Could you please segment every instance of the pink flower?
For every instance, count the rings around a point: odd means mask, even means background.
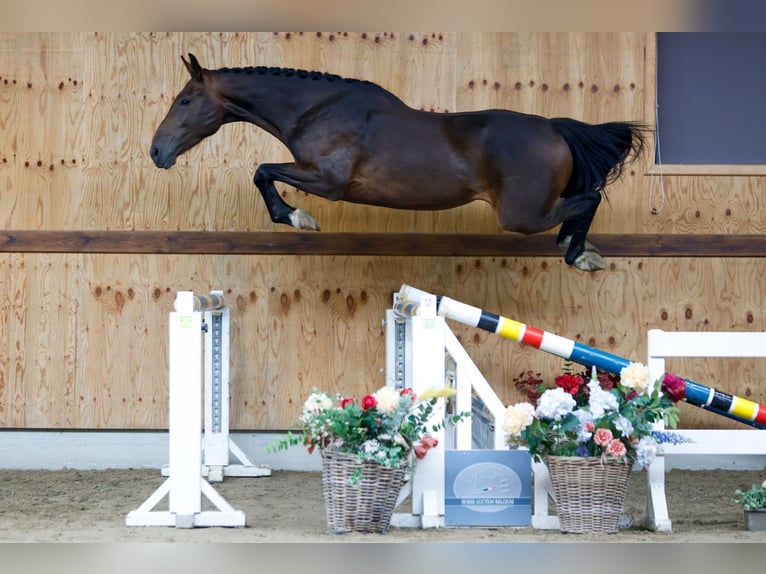
[[[439,440],[434,437],[430,436],[426,435],[428,436],[424,436],[420,439],[420,443],[428,449],[428,448],[432,448],[438,445],[438,441]]]
[[[429,449],[434,447],[438,445],[438,440],[434,437],[429,436],[425,436],[420,439],[419,443],[415,445],[413,449],[415,455],[417,459],[423,459]]]
[[[405,388],[401,390],[400,395],[401,396],[410,395],[411,400],[414,401],[416,400],[417,396],[413,391],[411,388]]]
[[[606,448],[606,453],[617,458],[624,456],[626,453],[626,449],[625,445],[621,441],[617,439],[612,439],[608,444]]]
[[[591,433],[594,431],[595,427],[594,423],[591,421],[589,421],[585,423],[585,429],[586,431]]]
[[[368,410],[377,407],[377,399],[372,395],[365,395],[362,400],[361,405],[364,410]]]
[[[605,446],[610,443],[613,439],[613,435],[610,429],[603,428],[597,428],[594,434],[593,439],[596,445],[601,446]]]

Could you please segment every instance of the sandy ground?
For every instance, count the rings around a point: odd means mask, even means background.
[[[320,474],[315,472],[274,471],[271,476],[254,478],[228,478],[214,486],[234,508],[245,512],[248,524],[243,528],[125,527],[125,516],[145,501],[164,480],[158,470],[134,470],[80,471],[0,471],[0,541],[7,542],[458,542],[472,543],[495,542],[766,542],[766,532],[750,532],[745,530],[742,510],[733,502],[734,490],[764,481],[766,471],[701,471],[673,470],[668,473],[666,483],[668,506],[674,530],[669,533],[652,532],[633,526],[611,535],[581,535],[523,528],[451,528],[427,529],[391,528],[387,534],[360,534],[330,535],[326,533]],[[624,510],[639,522],[645,502],[646,482],[644,473],[633,473]],[[162,501],[157,509],[168,508]]]

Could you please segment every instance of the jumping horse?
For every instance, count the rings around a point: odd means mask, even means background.
[[[204,69],[193,54],[181,58],[191,77],[176,97],[153,137],[150,156],[158,168],[173,167],[178,156],[213,134],[224,124],[241,121],[252,123],[280,140],[290,150],[295,162],[259,164],[253,179],[264,200],[272,221],[301,229],[320,230],[312,214],[286,204],[275,186],[275,181],[330,200],[413,210],[439,210],[460,206],[479,199],[491,203],[501,229],[530,235],[561,225],[556,241],[565,251],[565,262],[588,272],[605,268],[605,262],[586,237],[606,186],[622,175],[624,167],[639,156],[644,146],[644,126],[634,122],[612,122],[595,125],[568,118],[548,118],[500,109],[459,113],[439,113],[415,110],[375,83],[320,72],[264,67]]]

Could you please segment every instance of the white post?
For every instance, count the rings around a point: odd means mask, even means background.
[[[436,315],[436,301],[434,296],[427,296],[421,301],[418,310],[418,314],[411,318],[411,328],[407,333],[407,348],[412,357],[411,368],[407,373],[408,384],[418,396],[432,388],[441,388],[445,385],[444,319]],[[442,427],[436,434],[438,445],[422,460],[418,460],[417,469],[412,478],[412,513],[421,516],[421,527],[427,528],[440,526],[444,511],[445,433]],[[444,401],[439,401],[434,408],[430,421],[444,421]]]
[[[229,410],[229,357],[228,352],[229,330],[229,308],[225,307],[219,310],[204,312],[205,334],[205,358],[204,362],[205,382],[205,419],[203,443],[204,459],[208,480],[219,481],[223,479],[223,468],[229,464],[229,428],[228,424]]]
[[[193,292],[178,292],[175,301],[175,311],[170,313],[168,322],[169,338],[169,476],[161,486],[136,510],[129,512],[126,518],[126,526],[173,526],[183,528],[190,528],[198,526],[225,526],[236,527],[245,525],[245,514],[231,507],[219,493],[213,489],[201,475],[202,449],[202,362],[201,313],[195,311],[195,298]],[[218,509],[213,511],[202,511],[202,494]],[[168,499],[168,511],[157,511],[152,509],[167,495]]]
[[[201,443],[202,357],[200,340],[201,326],[201,314],[193,312],[193,292],[179,292],[176,298],[174,312],[169,313],[169,396],[173,398],[169,405],[169,512],[176,515],[177,526],[193,527],[194,515],[201,511]]]
[[[420,394],[432,387],[442,388],[448,382],[447,353],[455,363],[456,412],[472,411],[472,391],[483,401],[496,421],[501,419],[506,409],[442,318],[437,313],[435,296],[419,291],[418,302],[400,307],[396,295],[394,299],[395,310],[389,310],[386,315],[387,384],[396,387],[412,387],[415,393]],[[445,511],[445,450],[449,448],[472,449],[472,424],[470,420],[462,420],[450,438],[454,444],[448,446],[447,435],[443,427],[436,437],[440,443],[422,460],[418,461],[411,480],[405,485],[396,503],[397,507],[410,496],[412,508],[409,512],[393,513],[392,524],[398,527],[412,527],[429,528],[443,526]],[[506,450],[504,430],[496,427],[494,435],[494,448]],[[445,401],[440,401],[433,417],[433,421],[445,421]]]
[[[205,407],[203,445],[203,459],[202,474],[211,482],[221,482],[225,476],[244,477],[271,476],[271,469],[266,465],[255,465],[230,437],[229,429],[230,389],[230,309],[226,307],[204,311],[205,336],[204,385]],[[211,291],[210,296],[223,299],[223,291]],[[230,453],[238,460],[238,464],[230,464]]]

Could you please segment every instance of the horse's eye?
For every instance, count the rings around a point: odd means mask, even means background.
[[[187,98],[182,98],[179,103],[184,106],[188,105],[190,102],[191,101]]]

